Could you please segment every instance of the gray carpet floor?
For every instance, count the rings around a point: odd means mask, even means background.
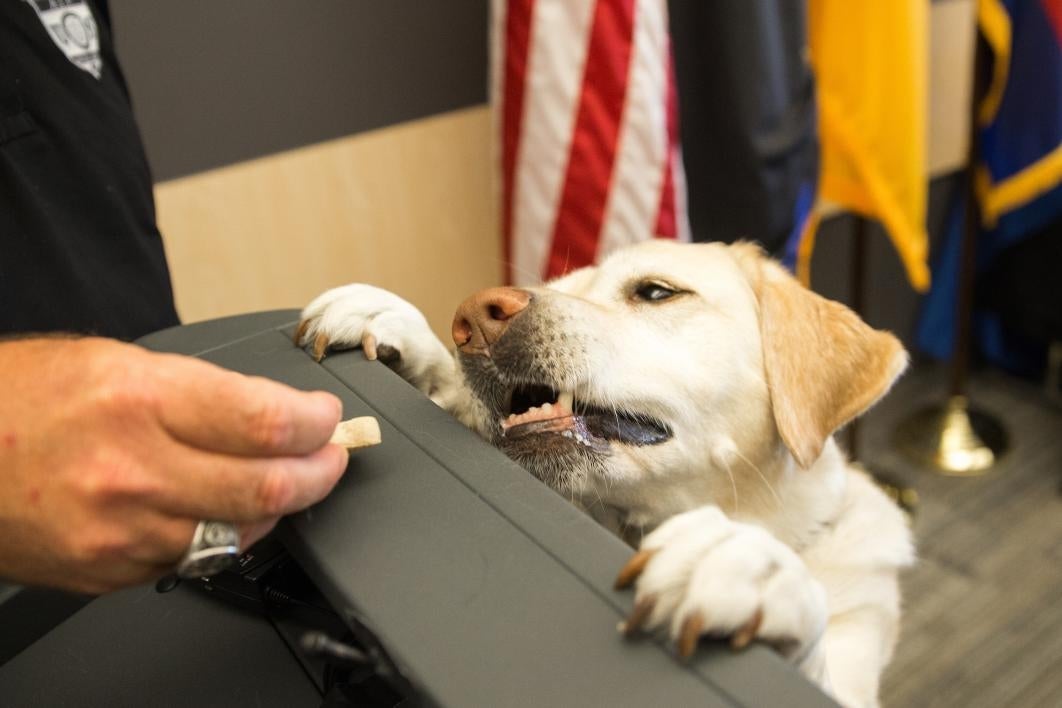
[[[921,405],[945,401],[947,371],[923,365],[909,372],[882,403],[862,419],[859,455],[870,471],[915,487],[920,502],[912,520],[921,559],[903,578],[904,610],[901,638],[894,658],[885,675],[881,695],[886,708],[941,707],[983,708],[1062,706],[1062,410],[1036,386],[993,371],[975,374],[969,388],[971,402],[1001,419],[1009,433],[1010,449],[989,474],[978,478],[954,478],[938,475],[911,463],[894,449],[892,437],[897,424]]]

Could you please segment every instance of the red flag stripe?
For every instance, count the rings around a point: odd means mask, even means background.
[[[667,155],[664,165],[663,181],[654,234],[659,237],[678,238],[676,215],[675,175],[678,138],[678,102],[674,63],[670,41],[668,41],[665,60],[667,64],[666,128],[667,132]]]
[[[626,95],[634,22],[634,0],[598,0],[595,8],[575,125],[564,184],[556,217],[545,275],[547,279],[594,262],[616,153],[619,130]]]
[[[1041,0],[1042,7],[1055,33],[1057,41],[1062,45],[1062,0]]]
[[[504,65],[502,83],[502,208],[503,254],[505,260],[507,281],[511,284],[514,276],[512,271],[513,207],[517,156],[520,140],[531,29],[535,0],[508,0],[506,10],[504,48]]]

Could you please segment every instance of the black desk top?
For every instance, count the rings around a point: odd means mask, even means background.
[[[168,594],[157,594],[152,586],[143,586],[100,597],[0,668],[0,705],[7,707],[66,706],[112,708],[159,706],[318,706],[321,700],[320,694],[267,621],[257,615],[250,614],[182,585]]]
[[[353,352],[334,355],[320,365],[290,343],[296,311],[280,311],[202,323],[153,335],[142,342],[151,348],[193,354],[238,371],[271,377],[303,389],[328,389],[343,398],[344,416],[375,415],[381,423],[384,444],[356,453],[342,482],[327,500],[283,524],[282,537],[337,610],[371,628],[406,674],[431,701],[444,705],[612,705],[797,706],[832,705],[828,699],[773,653],[758,646],[736,655],[723,648],[708,647],[683,664],[663,642],[621,640],[615,626],[631,609],[631,594],[612,591],[612,578],[632,552],[628,547],[451,418],[381,365]],[[284,668],[280,641],[270,648],[268,624],[184,592],[155,595],[150,589],[136,589],[98,600],[0,669],[0,696],[34,697],[27,703],[63,705],[67,696],[86,699],[71,704],[124,705],[126,695],[181,696],[181,703],[193,702],[179,688],[192,675],[206,676],[226,705],[255,704],[240,671],[251,671],[293,693],[275,705],[315,705],[312,688],[291,657]],[[230,666],[216,666],[215,652],[231,658]],[[146,660],[151,670],[135,668]]]

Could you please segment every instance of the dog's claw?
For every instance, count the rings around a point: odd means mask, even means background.
[[[678,653],[684,659],[690,657],[693,653],[696,647],[704,627],[705,621],[703,616],[698,612],[694,612],[686,618],[682,626],[677,643]]]
[[[372,361],[378,359],[377,342],[376,337],[372,334],[367,332],[362,336],[361,345],[366,359]]]
[[[638,631],[649,617],[656,604],[656,598],[652,596],[647,596],[637,601],[631,613],[622,627],[624,635],[630,637]]]
[[[758,608],[751,618],[732,635],[730,642],[731,647],[735,650],[740,650],[748,646],[756,635],[762,622],[763,616],[762,608]]]
[[[329,345],[329,339],[327,335],[323,333],[317,335],[314,341],[312,353],[314,359],[319,362],[323,359]]]
[[[656,550],[643,550],[638,551],[627,563],[620,571],[615,581],[614,586],[616,590],[624,589],[630,586],[640,575],[654,554]]]
[[[304,337],[310,326],[310,319],[304,319],[299,322],[293,338],[294,343],[298,346],[302,346]]]

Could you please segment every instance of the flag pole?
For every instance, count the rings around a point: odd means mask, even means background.
[[[928,465],[941,474],[957,476],[979,476],[988,472],[1007,448],[1007,433],[996,417],[971,405],[967,392],[971,353],[971,329],[976,271],[976,245],[981,230],[980,211],[975,176],[980,160],[978,108],[981,91],[984,86],[986,53],[980,40],[975,19],[975,37],[974,68],[971,96],[968,156],[963,182],[965,204],[955,322],[954,352],[952,357],[948,400],[944,403],[921,409],[900,423],[894,434],[894,446],[912,460]]]
[[[864,470],[885,493],[904,510],[911,515],[916,513],[920,503],[917,489],[906,483],[903,479],[874,468],[866,462],[861,460],[861,439],[862,427],[858,416],[848,423],[846,430],[846,446],[849,459]],[[853,245],[850,263],[849,294],[851,308],[861,317],[865,319],[867,252],[870,235],[870,220],[861,214],[854,213]]]
[[[868,219],[861,214],[856,213],[853,238],[853,247],[850,266],[849,295],[851,299],[851,308],[865,320],[865,309],[864,285],[866,266],[866,245],[868,238]],[[847,431],[847,446],[849,456],[853,459],[859,459],[860,437],[859,417],[849,423]]]

